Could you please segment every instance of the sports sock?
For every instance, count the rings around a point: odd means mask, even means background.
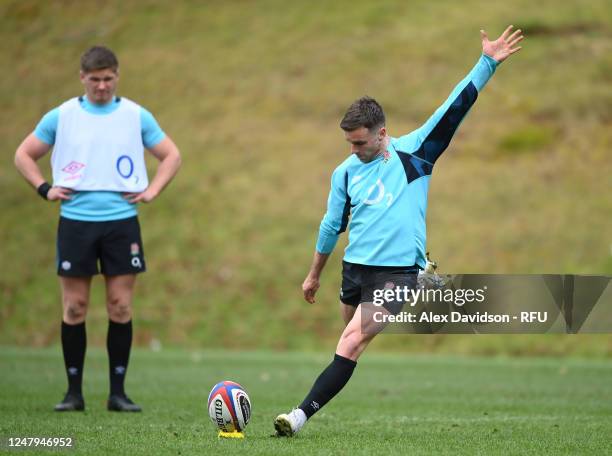
[[[132,340],[132,322],[131,320],[126,323],[119,323],[109,320],[109,324],[107,336],[107,348],[109,360],[110,390],[110,395],[125,395],[124,386],[124,382],[127,370]]]
[[[85,322],[79,324],[73,325],[68,324],[62,321],[61,328],[61,338],[64,360],[68,383],[68,393],[82,395],[82,377],[86,347],[86,331]]]
[[[313,415],[336,395],[339,393],[349,380],[357,363],[354,361],[339,355],[335,354],[333,361],[319,376],[316,380],[311,390],[306,397],[303,402],[299,405],[299,409],[303,410],[308,419]]]

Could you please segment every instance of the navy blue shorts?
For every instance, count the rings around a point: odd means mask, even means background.
[[[343,261],[342,282],[340,294],[340,299],[342,303],[356,307],[363,302],[373,302],[375,293],[379,290],[400,288],[407,287],[411,289],[416,287],[418,273],[420,269],[419,265],[405,266],[375,266],[355,264]],[[404,304],[404,301],[390,300],[382,305],[390,312],[394,314],[398,313]]]
[[[138,219],[136,216],[112,221],[94,222],[74,220],[60,217],[57,234],[57,272],[59,276],[74,277],[84,277],[96,275],[100,272],[108,276],[140,273],[146,270],[140,227]]]

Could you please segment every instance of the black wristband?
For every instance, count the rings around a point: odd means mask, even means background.
[[[44,199],[47,200],[47,196],[49,192],[52,187],[49,183],[45,182],[44,181],[37,189],[38,194]]]

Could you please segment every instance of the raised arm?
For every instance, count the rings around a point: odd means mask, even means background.
[[[520,29],[512,33],[513,26],[509,26],[499,38],[494,41],[488,39],[486,32],[481,29],[482,49],[482,55],[476,64],[464,79],[457,84],[447,99],[421,127],[408,135],[403,136],[394,144],[396,148],[404,152],[408,152],[421,159],[433,165],[447,147],[456,130],[475,102],[480,92],[494,73],[498,64],[522,48],[516,46],[523,38]]]

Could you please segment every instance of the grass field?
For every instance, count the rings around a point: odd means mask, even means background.
[[[54,270],[57,205],[43,203],[13,168],[13,151],[44,114],[66,99],[83,93],[78,78],[78,57],[88,46],[104,43],[116,50],[122,70],[118,94],[131,98],[153,111],[161,126],[180,146],[184,165],[176,179],[156,202],[140,209],[149,272],[139,279],[136,306],[140,328],[134,336],[141,347],[157,339],[165,344],[207,348],[320,349],[334,342],[340,327],[335,309],[340,278],[340,260],[347,236],[342,237],[323,277],[319,303],[305,316],[300,286],[309,267],[333,169],[350,153],[337,123],[348,105],[357,97],[369,93],[386,108],[389,132],[396,137],[421,125],[471,68],[480,54],[480,28],[495,37],[510,23],[525,30],[524,50],[502,64],[479,98],[432,175],[428,212],[428,248],[445,273],[561,273],[612,274],[610,177],[612,49],[612,4],[606,0],[518,0],[510,2],[401,0],[313,2],[309,0],[208,1],[108,0],[102,4],[72,1],[0,0],[0,39],[5,49],[5,69],[0,84],[0,138],[4,146],[0,165],[0,344],[44,346],[56,343],[60,296]],[[96,281],[90,319],[93,328],[106,326],[100,283]],[[592,346],[611,355],[612,337],[603,335]],[[445,352],[455,344],[433,337],[426,342]],[[537,354],[560,345],[545,339],[537,342]],[[530,351],[530,339],[514,339],[518,352]],[[474,350],[489,350],[467,337],[461,344]],[[103,345],[105,333],[92,330],[92,343]],[[241,315],[242,319],[224,319],[228,308]],[[41,162],[49,177],[47,156]]]
[[[30,349],[2,347],[0,351],[0,363],[3,373],[0,379],[0,436],[73,436],[79,454],[172,454],[176,455],[203,454],[368,454],[534,454],[609,454],[612,450],[612,365],[608,362],[573,359],[530,359],[408,356],[368,354],[363,357],[351,381],[340,395],[326,407],[293,439],[272,439],[272,419],[300,402],[317,374],[329,361],[328,356],[293,353],[198,351],[153,351],[137,350],[133,353],[128,380],[128,393],[145,409],[141,415],[111,414],[104,409],[107,387],[106,354],[97,348],[87,354],[84,386],[86,413],[58,414],[50,410],[60,398],[65,384],[60,348]],[[253,416],[244,441],[219,441],[207,416],[205,403],[210,386],[223,379],[237,380],[248,390],[253,404]]]
[[[0,0],[0,32],[5,67],[0,83],[0,139],[4,147],[0,163],[0,435],[74,436],[79,454],[438,454],[612,454],[612,335],[391,336],[377,337],[342,395],[320,412],[300,435],[290,441],[270,438],[273,417],[299,403],[330,356],[342,325],[336,311],[344,235],[329,262],[315,306],[304,304],[299,288],[309,266],[333,168],[350,153],[337,123],[350,102],[364,94],[376,97],[386,109],[390,134],[397,137],[421,125],[479,58],[481,27],[495,37],[510,23],[524,30],[524,50],[498,69],[432,174],[428,210],[428,248],[445,273],[545,273],[612,274],[612,199],[610,195],[612,128],[612,4],[607,0],[517,0],[510,2],[438,0],[222,1],[107,0],[103,2]],[[54,266],[57,205],[44,203],[14,170],[13,152],[46,111],[83,92],[78,80],[78,58],[88,46],[105,43],[117,52],[121,67],[119,94],[146,106],[181,149],[184,165],[176,179],[153,204],[139,208],[149,273],[139,278],[134,306],[135,342],[127,390],[146,410],[140,415],[112,415],[104,410],[107,387],[103,285],[95,280],[88,320],[89,349],[85,373],[86,413],[59,415],[50,411],[66,388],[59,340],[60,296]],[[209,388],[223,378],[242,382],[252,398],[254,415],[245,441],[218,441],[204,407]],[[263,351],[240,353],[214,350],[247,348]],[[47,156],[40,163],[50,178]]]

